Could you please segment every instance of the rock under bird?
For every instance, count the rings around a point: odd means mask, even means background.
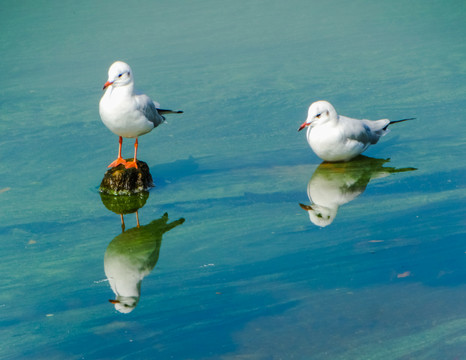
[[[137,159],[138,137],[147,133],[165,121],[163,114],[172,113],[182,113],[182,111],[174,111],[165,109],[161,109],[159,104],[144,94],[139,94],[135,92],[134,87],[133,73],[129,65],[121,61],[116,61],[110,67],[108,71],[108,79],[103,88],[105,92],[100,101],[99,106],[99,112],[102,120],[106,127],[114,133],[119,136],[119,149],[117,159],[111,163],[108,167],[115,167],[122,164],[127,168],[137,168]],[[121,155],[123,137],[128,138],[135,138],[134,151],[134,157],[133,161],[126,161]]]
[[[414,119],[412,118],[391,121],[388,119],[372,120],[362,119],[355,119],[340,115],[339,116],[333,106],[328,101],[318,101],[311,104],[308,110],[308,116],[305,122],[299,127],[298,131],[307,127],[307,141],[314,152],[322,159],[329,162],[349,161],[366,150],[369,146],[377,143],[382,136],[386,135],[390,131],[386,128],[391,124]]]

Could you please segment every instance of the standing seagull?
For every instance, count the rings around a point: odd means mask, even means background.
[[[119,150],[117,159],[111,163],[108,167],[115,167],[123,163],[126,168],[137,168],[137,159],[138,137],[147,133],[162,123],[166,119],[161,114],[170,113],[182,113],[182,111],[176,111],[160,109],[160,105],[152,100],[146,94],[136,94],[134,91],[134,83],[130,66],[122,61],[116,61],[110,67],[108,71],[108,79],[103,88],[105,92],[99,103],[99,112],[102,120],[109,130],[119,136]],[[134,161],[127,161],[122,158],[121,153],[123,137],[130,138],[135,138],[134,153]]]
[[[308,111],[308,116],[306,121],[299,127],[298,132],[308,126],[307,135],[307,141],[314,152],[322,159],[329,162],[348,161],[360,154],[371,145],[377,143],[380,138],[389,132],[387,128],[390,124],[415,119],[413,118],[391,121],[387,119],[375,120],[355,119],[339,115],[331,104],[326,101],[318,101],[311,104]]]

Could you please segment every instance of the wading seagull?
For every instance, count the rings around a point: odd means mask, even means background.
[[[377,143],[380,138],[390,131],[386,128],[391,124],[414,119],[413,118],[391,121],[387,119],[375,120],[355,119],[339,115],[331,104],[326,101],[318,101],[311,104],[308,111],[308,116],[305,122],[299,127],[298,132],[308,126],[307,135],[307,141],[314,152],[322,159],[329,162],[348,161],[360,154],[371,145]]]
[[[111,163],[108,167],[115,167],[123,163],[126,168],[137,167],[137,159],[138,137],[147,133],[162,123],[166,119],[161,114],[172,113],[182,113],[182,111],[176,111],[160,109],[160,105],[152,100],[146,94],[138,94],[134,92],[134,83],[131,69],[129,65],[121,61],[116,61],[110,67],[108,71],[108,79],[103,88],[105,92],[100,101],[99,106],[99,112],[102,120],[106,127],[114,133],[119,136],[119,150],[117,159]],[[121,153],[123,137],[128,138],[135,138],[134,153],[134,161],[127,161],[122,158]]]

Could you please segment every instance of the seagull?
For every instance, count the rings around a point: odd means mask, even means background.
[[[360,120],[338,115],[335,109],[329,102],[321,100],[311,104],[308,111],[308,116],[305,122],[299,127],[298,132],[308,126],[307,135],[307,140],[314,153],[325,161],[332,162],[349,161],[364,151],[371,145],[377,143],[379,139],[390,131],[386,128],[391,124],[415,119],[411,118],[391,121],[389,119],[371,120],[364,119]]]
[[[147,133],[165,121],[165,117],[161,114],[172,113],[182,113],[182,111],[176,111],[161,109],[159,104],[150,99],[147,95],[135,93],[134,88],[133,74],[129,65],[121,61],[116,61],[110,67],[108,71],[108,79],[103,88],[105,92],[100,101],[99,106],[99,111],[102,121],[106,127],[114,133],[119,136],[119,149],[117,159],[111,163],[108,167],[115,167],[123,164],[127,168],[138,168],[137,163],[137,159],[138,137]],[[121,153],[123,138],[135,138],[134,151],[134,161],[127,161],[122,158]]]

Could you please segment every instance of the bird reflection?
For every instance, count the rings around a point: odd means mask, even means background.
[[[104,269],[112,289],[116,296],[116,300],[109,300],[115,305],[115,309],[122,313],[129,313],[135,308],[139,301],[141,292],[141,283],[144,277],[148,275],[154,268],[158,260],[163,234],[177,226],[182,224],[185,220],[181,218],[170,223],[168,221],[168,215],[166,212],[161,218],[153,221],[147,225],[133,228],[123,232],[112,240],[108,246],[104,258]]]
[[[307,187],[307,192],[311,205],[300,204],[301,208],[307,211],[310,218],[311,222],[318,226],[323,227],[330,225],[335,218],[339,207],[353,200],[363,193],[370,180],[388,176],[393,173],[417,170],[414,168],[403,168],[397,169],[393,167],[382,167],[391,160],[389,159],[376,159],[360,155],[351,162],[337,163],[331,163],[325,162],[321,163],[315,171],[310,180]]]
[[[107,247],[104,257],[104,270],[116,298],[108,301],[114,304],[116,310],[122,313],[129,313],[135,308],[139,301],[141,292],[141,282],[154,268],[157,263],[164,233],[184,223],[185,219],[181,218],[169,224],[168,213],[146,225],[141,226],[139,222],[138,209],[144,206],[150,193],[141,193],[133,196],[117,196],[101,194],[101,200],[108,209],[120,215],[121,219],[122,233],[114,238]],[[135,213],[137,226],[126,231],[123,214]]]

